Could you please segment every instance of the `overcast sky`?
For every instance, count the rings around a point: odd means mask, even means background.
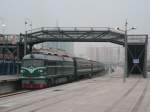
[[[136,26],[137,28],[136,32],[139,33],[150,33],[149,29],[150,25],[150,0],[0,0],[0,17],[4,19],[5,24],[7,25],[6,32],[9,33],[17,33],[24,32],[24,22],[26,18],[28,18],[32,21],[34,29],[35,28],[45,26],[56,26],[56,19],[58,22],[59,26],[91,26],[104,27],[102,26],[111,27],[118,27],[116,26],[123,27],[124,25],[125,19],[127,18],[129,22],[129,26]]]
[[[5,33],[18,33],[22,32],[22,34],[25,30],[25,19],[28,18],[32,20],[33,26],[33,28],[41,27],[45,26],[52,27],[56,26],[56,22],[60,26],[67,27],[118,27],[118,26],[123,28],[126,18],[128,19],[129,25],[129,26],[133,26],[137,27],[137,31],[131,31],[134,33],[143,33],[150,34],[150,0],[0,0],[0,18],[3,18],[3,22],[7,25]]]

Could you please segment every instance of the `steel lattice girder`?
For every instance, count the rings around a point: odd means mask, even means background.
[[[71,28],[65,27],[58,27],[56,28],[45,28],[35,29],[31,31],[28,31],[27,34],[24,34],[20,37],[24,37],[27,36],[27,44],[35,44],[49,41],[54,42],[110,42],[122,45],[124,45],[124,33],[121,32],[110,28],[101,27],[100,29],[99,27],[93,28],[95,27],[91,28],[81,27],[76,28],[70,27]]]

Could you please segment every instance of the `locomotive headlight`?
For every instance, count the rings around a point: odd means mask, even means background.
[[[23,73],[24,71],[25,70],[21,70],[20,73]]]
[[[46,69],[44,68],[39,68],[37,71],[39,75],[45,75],[46,73]]]
[[[41,72],[39,73],[43,73],[45,71],[41,69],[37,71]]]

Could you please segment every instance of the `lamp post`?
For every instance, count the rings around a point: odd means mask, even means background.
[[[135,27],[129,28],[128,30],[128,23],[126,19],[125,25],[125,29],[123,30],[121,30],[118,26],[117,30],[123,31],[125,35],[124,34],[125,40],[124,39],[125,53],[125,62],[124,69],[123,82],[126,82],[126,78],[128,73],[128,64],[127,66],[128,62],[127,64],[128,57],[128,53],[127,55],[128,49],[128,31],[136,29]]]
[[[5,42],[4,44],[5,39],[5,35],[3,34],[5,34],[5,30],[6,24],[5,25],[4,20],[1,16],[0,18],[1,24],[0,23],[1,29],[1,33],[3,36],[3,53],[4,53],[4,48]],[[3,58],[4,58],[4,54],[3,54]]]
[[[1,24],[0,24],[2,36],[3,37],[3,41],[2,45],[3,45],[2,49],[2,53],[3,63],[3,69],[2,67],[3,74],[5,74],[4,71],[4,60],[5,62],[4,58],[5,48],[5,42],[4,44],[5,40],[5,37],[4,32],[5,34],[5,29],[6,25],[4,23],[4,19],[0,17]]]
[[[127,55],[128,57],[127,53],[128,47],[127,43],[128,41],[127,34],[127,30],[128,24],[126,19],[125,26],[125,41],[124,46],[125,44],[125,66],[124,75],[123,82],[126,82],[126,78],[128,70],[127,61],[128,60]]]
[[[4,20],[1,16],[0,18],[1,24],[0,23],[1,29],[1,33],[4,34],[5,33],[5,29],[6,25],[4,22]]]
[[[29,24],[31,32],[32,32],[32,21],[28,18],[26,18],[25,21],[25,30],[24,43],[24,55],[28,54],[27,53],[27,27]]]
[[[3,36],[3,47],[4,47],[5,35],[4,36],[6,24],[4,24],[4,19],[0,17],[1,23],[0,27],[1,25],[1,33]],[[4,52],[4,48],[3,49]],[[4,58],[4,55],[3,56]]]

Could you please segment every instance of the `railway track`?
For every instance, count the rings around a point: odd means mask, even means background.
[[[7,96],[12,96],[25,93],[30,92],[32,91],[30,90],[24,90],[22,91],[12,92],[10,93],[2,94],[1,93],[0,98],[9,97]]]
[[[148,79],[143,91],[142,92],[142,93],[136,103],[131,111],[132,112],[138,112],[140,106],[145,96],[146,92],[148,88],[149,83],[149,79]]]
[[[107,109],[103,112],[112,112],[113,109],[116,108],[117,105],[125,98],[131,93],[138,84],[140,81],[140,79],[138,79],[134,85],[126,92],[124,92],[126,93],[122,95],[124,96],[122,96],[115,102]]]
[[[36,91],[34,90],[21,90],[23,91],[12,92],[4,94],[0,94],[0,98],[9,97],[7,96],[12,96],[25,93],[33,91]],[[54,85],[50,87],[46,88],[43,89],[46,89],[58,86],[68,84],[68,83],[61,83],[63,84]],[[89,78],[84,78],[86,79],[81,79],[77,82],[81,81],[84,81],[88,79]],[[69,83],[73,83],[74,82],[69,82]],[[93,78],[95,78],[94,76]],[[75,80],[75,82],[76,82],[76,81]],[[38,89],[37,88],[37,90],[38,90]]]
[[[76,97],[78,97],[84,94],[82,93],[84,92],[80,92],[83,90],[84,87],[84,89],[89,87],[87,85],[88,85],[87,83],[86,85],[82,87],[82,88],[78,88],[79,89],[70,90],[73,92],[74,90],[74,93],[69,96],[69,99],[68,97],[66,98],[67,97],[60,99],[58,97],[58,101],[56,101],[53,103],[42,106],[32,110],[32,112],[34,112],[42,108],[46,107],[50,105],[53,105],[59,102],[64,102],[62,101],[68,100],[74,98],[73,96],[76,94]],[[51,96],[44,98],[33,101],[27,104],[25,104],[18,106],[14,108],[11,108],[5,111],[5,112],[9,112],[14,111],[21,108],[24,108],[30,105],[30,106],[33,105],[37,104],[37,103],[46,101],[50,99],[51,97],[52,99],[51,100],[58,96],[60,97],[61,96],[65,95],[65,94],[70,92],[68,91],[66,91],[66,92],[52,96]],[[96,86],[95,88],[91,88],[92,91],[94,89],[95,91]],[[56,92],[55,89],[54,92]]]
[[[25,93],[33,91],[33,90],[23,90],[21,91],[11,92],[3,94],[0,94],[0,98],[9,97],[7,96],[12,96]],[[58,84],[51,86],[51,88],[53,87],[54,87],[67,84],[70,83],[71,83],[73,82],[70,82],[66,83]],[[89,79],[87,78],[83,79],[78,80],[80,81],[83,81]],[[50,88],[49,86],[48,88],[43,88],[46,89]],[[93,78],[94,78],[94,77],[93,76]],[[37,90],[38,90],[38,89],[37,88]],[[36,90],[34,90],[34,91],[35,91]]]
[[[69,106],[71,102],[77,101],[73,107],[71,105],[71,109],[74,110],[76,109],[76,107],[80,106],[80,102],[79,98],[82,96],[81,100],[81,104],[85,104],[85,107],[81,108],[82,109],[90,109],[94,107],[95,109],[95,105],[86,108],[86,105],[97,104],[104,107],[105,108],[101,108],[104,112],[115,112],[119,110],[120,111],[125,108],[128,112],[140,112],[143,108],[144,107],[148,108],[149,100],[145,99],[150,97],[150,95],[148,95],[149,88],[148,84],[149,84],[147,80],[139,79],[130,80],[130,78],[128,82],[129,84],[125,85],[123,84],[118,86],[118,84],[122,83],[122,82],[121,78],[116,84],[116,79],[111,81],[111,83],[107,83],[108,82],[108,78],[102,80],[100,79],[101,80],[93,79],[85,82],[81,82],[79,85],[78,83],[74,85],[75,87],[68,89],[68,87],[74,86],[72,85],[68,85],[62,88],[61,86],[57,88],[54,88],[49,91],[40,91],[33,94],[27,93],[27,94],[15,96],[16,98],[9,99],[9,97],[5,99],[5,97],[1,103],[1,109],[5,112],[17,112],[24,111],[33,112],[51,110],[57,110],[57,105],[66,106],[66,104]],[[112,97],[116,97],[112,94],[114,93],[118,93],[120,92],[122,93],[118,95],[117,99],[113,98],[113,99],[116,100],[111,102],[107,105],[101,103],[105,100],[108,101]],[[121,86],[123,87],[123,88],[119,89],[117,88]],[[91,101],[90,103],[86,103],[87,101]],[[100,88],[103,87],[103,90],[97,88]],[[85,84],[81,87],[79,86],[83,84]],[[113,96],[108,97],[109,94]],[[36,96],[40,96],[37,99]],[[143,102],[147,102],[144,105]],[[99,107],[95,110],[100,109],[100,108]],[[135,81],[131,83],[130,84],[131,81]],[[123,89],[124,87],[126,90],[126,91]],[[98,91],[96,92],[92,93],[94,92],[92,91]],[[67,108],[66,108],[67,110],[71,110]],[[106,83],[101,83],[102,82],[100,81],[104,82]],[[113,92],[111,94],[110,91]],[[98,95],[98,98],[94,98],[97,97]],[[101,85],[99,85],[100,82]],[[20,98],[17,97],[20,96]],[[97,82],[99,83],[94,83]],[[135,95],[133,94],[136,93]]]

